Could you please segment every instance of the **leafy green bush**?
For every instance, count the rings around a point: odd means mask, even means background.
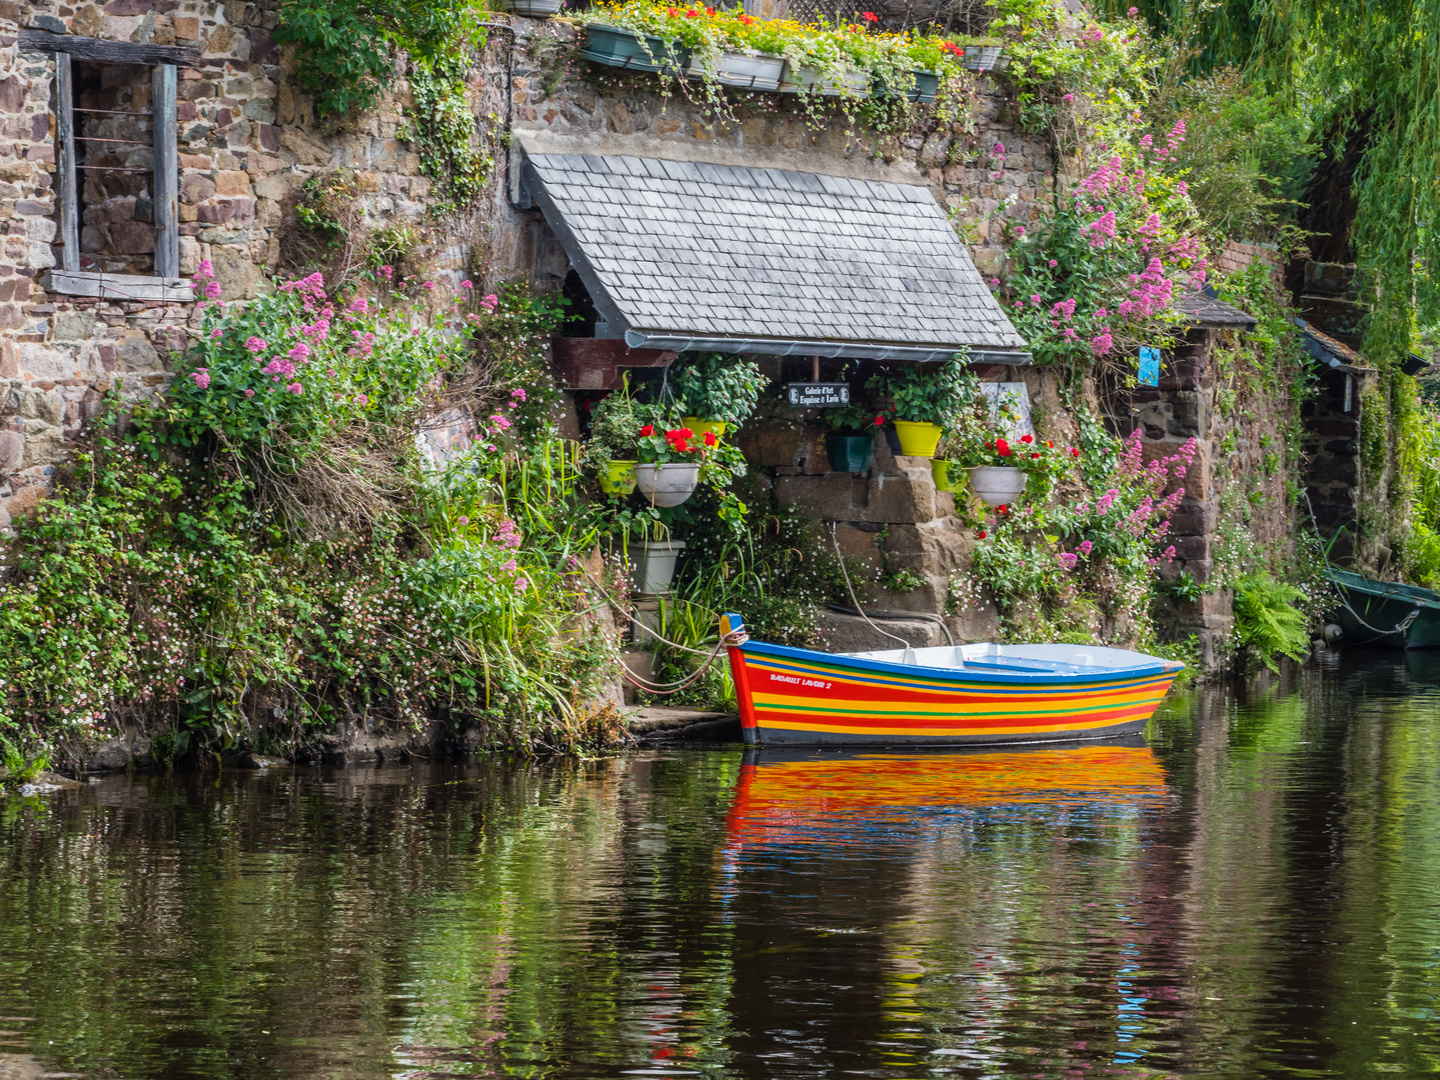
[[[1296,587],[1275,580],[1266,573],[1255,573],[1242,580],[1237,587],[1235,597],[1235,632],[1238,643],[1272,671],[1277,670],[1276,656],[1285,655],[1298,662],[1304,661],[1309,655],[1309,641],[1306,618],[1296,605],[1306,602],[1306,596]]]
[[[482,5],[474,0],[284,0],[275,36],[278,42],[295,45],[300,82],[314,95],[320,117],[342,116],[369,108],[391,80],[394,66],[393,51],[399,47],[428,67],[443,59],[458,45],[474,46],[483,40]]]
[[[1218,243],[1229,237],[1263,240],[1274,239],[1292,218],[1314,169],[1315,138],[1308,112],[1297,109],[1287,99],[1244,84],[1232,68],[1180,85],[1168,107],[1160,110],[1156,135],[1183,119],[1189,134],[1185,143],[1178,148],[1166,172],[1185,177],[1194,206],[1209,233]]]
[[[733,427],[739,427],[753,414],[766,381],[758,365],[752,359],[709,353],[691,357],[677,365],[671,374],[671,381],[677,400],[677,407],[682,413],[705,420],[719,421]]]
[[[98,733],[121,717],[170,713],[189,746],[226,746],[268,727],[275,738],[301,739],[305,722],[357,717],[410,726],[437,715],[479,719],[505,741],[578,740],[576,708],[591,692],[611,645],[582,613],[592,605],[579,565],[594,547],[597,530],[582,501],[572,451],[554,438],[547,396],[512,383],[538,361],[559,312],[511,288],[429,322],[420,304],[385,307],[366,297],[329,297],[318,274],[283,285],[243,309],[206,305],[202,334],[163,400],[138,408],[127,426],[114,413],[76,460],[70,479],[21,523],[2,560],[12,570],[0,586],[0,712],[47,733]],[[416,441],[417,427],[447,411],[447,388],[489,408],[473,434],[426,453]]]

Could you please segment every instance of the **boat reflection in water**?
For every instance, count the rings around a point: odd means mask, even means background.
[[[878,751],[764,750],[747,752],[726,826],[730,844],[805,842],[826,839],[837,827],[901,825],[950,810],[1031,806],[1057,808],[1113,806],[1139,809],[1160,804],[1167,796],[1166,778],[1154,753],[1138,735],[1122,741],[1008,749],[890,752]]]

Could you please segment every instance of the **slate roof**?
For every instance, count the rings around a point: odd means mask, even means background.
[[[982,279],[940,207],[926,188],[795,171],[633,157],[536,153],[528,155],[521,175],[525,193],[540,207],[605,320],[605,334],[624,337],[632,347],[701,348],[757,353],[942,359],[969,345],[973,359],[1017,364],[1028,360],[1024,345]]]
[[[1175,303],[1175,310],[1190,317],[1190,325],[1212,328],[1222,328],[1252,330],[1257,326],[1256,318],[1237,308],[1220,300],[1208,285],[1205,290],[1182,295]]]

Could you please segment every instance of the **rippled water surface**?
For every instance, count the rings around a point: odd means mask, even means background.
[[[114,778],[47,799],[0,798],[0,1077],[789,1077],[1233,1077],[1427,1075],[1440,1070],[1440,658],[1350,660],[1285,686],[1174,697],[1152,725],[1148,745],[957,755],[664,752],[582,764],[463,764]]]

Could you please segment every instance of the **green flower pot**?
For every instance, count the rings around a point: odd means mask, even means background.
[[[633,460],[617,460],[611,459],[596,478],[602,491],[610,495],[628,495],[636,489],[635,469],[637,462]]]
[[[868,470],[873,459],[873,439],[868,436],[840,436],[832,434],[827,437],[827,453],[832,471],[840,472],[860,473]]]
[[[965,491],[968,475],[962,467],[954,467],[951,461],[936,458],[932,460],[932,477],[936,490],[948,492],[959,495]]]
[[[598,63],[633,70],[652,72],[665,70],[677,75],[689,64],[690,50],[677,41],[667,42],[658,37],[627,29],[593,23],[585,28],[585,46],[581,51],[581,56]]]

